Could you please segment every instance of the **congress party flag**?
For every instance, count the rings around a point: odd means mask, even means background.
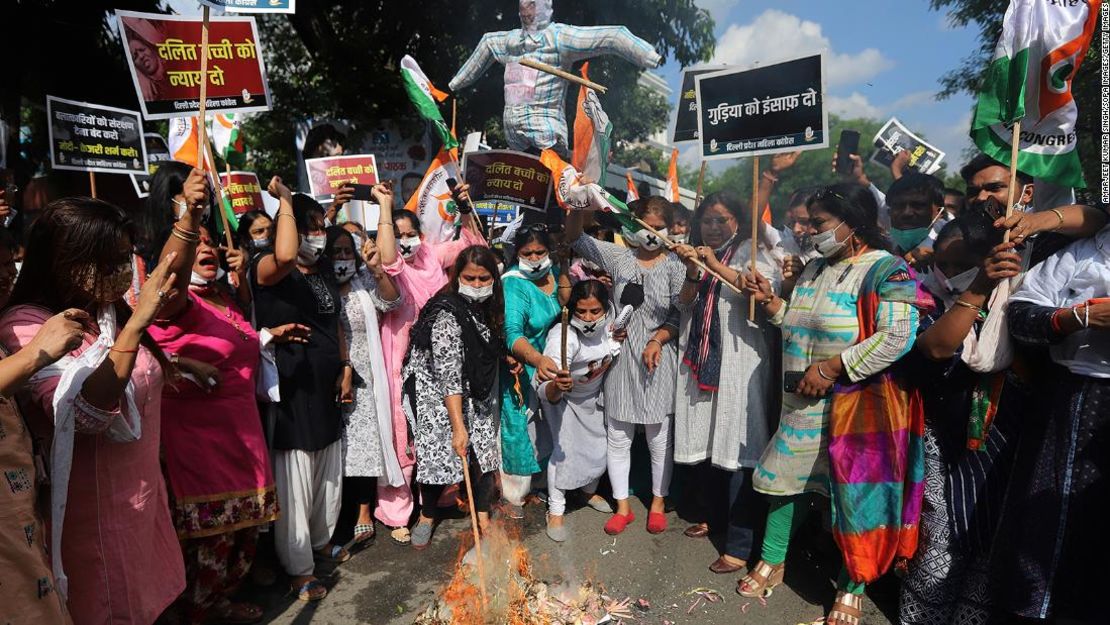
[[[1048,2],[1044,0],[1011,0],[1003,21],[1003,30],[979,93],[970,135],[981,151],[1002,163],[1010,163],[1014,123],[1021,121],[1017,169],[1035,177],[1063,186],[1085,187],[1077,146],[1076,123],[1078,111],[1071,92],[1071,85],[1090,44],[1102,0],[1089,0],[1085,2]]]
[[[664,195],[671,203],[679,203],[680,199],[679,186],[677,170],[677,164],[679,152],[676,147],[672,152],[668,170],[668,175]]]
[[[607,167],[610,142],[613,126],[603,109],[595,92],[582,85],[579,90],[574,125],[574,141],[572,159],[572,165],[581,173],[591,180],[598,182],[604,181]],[[588,81],[588,61],[581,68],[581,76]]]
[[[583,181],[583,176],[571,165],[563,161],[556,152],[549,148],[542,151],[540,161],[551,170],[554,179],[555,197],[560,206],[567,210],[600,210],[613,214],[624,227],[633,232],[642,229],[626,204],[621,202],[597,184]]]
[[[407,55],[401,59],[401,73],[405,90],[420,116],[432,124],[441,141],[444,148],[448,150],[458,147],[458,142],[445,122],[438,108],[438,103],[446,99],[448,95],[434,86],[411,56]]]
[[[242,167],[245,162],[245,148],[240,131],[241,122],[238,116],[233,113],[214,115],[209,122],[209,135],[212,140],[215,151],[224,161],[229,163],[234,167]]]
[[[632,177],[631,172],[626,171],[627,186],[626,197],[626,202],[631,202],[639,199],[639,195],[637,187]]]
[[[447,179],[461,180],[457,160],[445,149],[441,149],[429,166],[420,184],[404,208],[418,215],[422,231],[429,242],[436,243],[453,240],[460,218],[459,213],[450,188],[447,183]]]
[[[199,153],[199,134],[196,117],[174,117],[169,120],[169,131],[167,136],[170,153],[174,160],[186,163],[200,168],[201,164]]]

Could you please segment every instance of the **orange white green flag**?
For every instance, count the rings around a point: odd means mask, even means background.
[[[598,210],[608,212],[618,219],[624,227],[633,232],[642,229],[627,205],[616,198],[598,184],[584,181],[583,177],[574,166],[565,162],[552,149],[544,149],[541,154],[541,162],[552,172],[556,200],[560,206],[566,210]]]
[[[680,203],[680,198],[677,165],[679,153],[678,148],[673,148],[668,169],[668,173],[666,185],[664,192],[664,197],[672,203]]]
[[[447,183],[448,179],[460,180],[457,157],[451,151],[441,148],[429,166],[420,184],[404,207],[416,214],[420,220],[421,230],[429,242],[438,243],[454,239],[460,216],[450,188]]]

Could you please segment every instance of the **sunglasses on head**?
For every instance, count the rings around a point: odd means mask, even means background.
[[[823,188],[812,196],[812,199],[816,201],[821,201],[828,198],[833,197],[845,202],[849,201],[844,196],[828,188]]]
[[[549,225],[542,223],[536,223],[532,224],[521,226],[517,233],[524,234],[534,232],[543,232],[545,233],[550,231]]]

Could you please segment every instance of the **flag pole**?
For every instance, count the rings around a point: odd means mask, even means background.
[[[1006,216],[1008,218],[1012,215],[1016,192],[1018,167],[1018,157],[1020,145],[1020,136],[1021,120],[1019,119],[1014,124],[1012,130],[1010,166],[1010,173],[1007,197]],[[1004,234],[1003,243],[1010,242],[1011,230],[1007,229]]]
[[[703,262],[695,257],[692,261],[695,265],[704,271],[716,277],[726,286],[737,294],[743,295],[744,291],[731,282],[727,280],[719,273],[711,269]],[[641,227],[657,237],[669,248],[673,249],[677,244],[666,236],[653,228],[641,219],[637,217],[632,217]]]
[[[201,78],[199,95],[198,118],[199,123],[198,134],[198,141],[202,146],[207,144],[207,134],[205,121],[206,113],[206,101],[208,77],[207,72],[210,9],[208,5],[203,5],[202,9],[200,74]],[[204,158],[198,152],[198,160]],[[213,161],[212,166],[214,171],[215,165]]]
[[[471,523],[472,534],[475,542],[475,561],[479,579],[479,588],[483,609],[488,603],[482,558],[481,541],[479,526],[477,519],[472,484],[470,476],[468,458],[469,450],[462,457],[462,466],[468,501],[468,506]]]
[[[751,243],[750,271],[754,277],[756,270],[756,257],[758,252],[757,241],[757,231],[759,224],[759,219],[756,205],[758,201],[759,167],[759,156],[753,156],[752,199],[750,207],[751,219],[751,229],[750,233]],[[749,297],[749,321],[755,321],[755,297]]]
[[[95,172],[89,170],[88,175],[89,175],[90,193],[91,198],[97,199],[97,189],[95,176]]]
[[[700,204],[703,198],[703,184],[706,170],[707,162],[703,160],[701,163],[699,174],[697,181],[697,186],[695,200],[695,211]]]

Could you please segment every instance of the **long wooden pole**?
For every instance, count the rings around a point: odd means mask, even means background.
[[[467,455],[463,454],[462,460],[464,479],[468,500],[468,507],[471,520],[472,533],[475,543],[475,561],[479,579],[480,591],[483,607],[487,606],[487,598],[483,564],[482,559],[481,540],[476,513],[473,491],[469,470],[469,465]]]
[[[199,124],[198,133],[199,144],[203,146],[207,144],[207,133],[205,121],[206,113],[206,99],[208,78],[207,74],[210,9],[208,5],[203,5],[202,10],[200,74],[201,78],[199,94],[198,119]],[[214,171],[215,165],[213,161],[212,166]],[[202,158],[198,153],[198,160]]]
[[[1020,145],[1020,136],[1021,120],[1017,120],[1012,129],[1010,168],[1010,173],[1007,197],[1006,214],[1007,219],[1012,215],[1016,192],[1018,168],[1018,157]],[[1007,229],[1004,234],[1004,243],[1009,242],[1011,234],[1011,230]]]
[[[695,209],[701,204],[703,197],[703,186],[707,163],[704,159],[701,163],[697,184],[695,202]]]
[[[563,307],[561,314],[561,330],[562,334],[561,343],[561,369],[565,371],[568,369],[567,354],[567,336],[569,320],[569,311],[567,307]]]
[[[588,80],[567,72],[563,70],[529,58],[521,58],[519,61],[520,64],[558,77],[577,84],[594,90],[603,94],[607,93],[607,88],[595,82]]]
[[[723,284],[736,293],[742,295],[744,294],[743,290],[738,287],[733,283],[727,280],[719,273],[711,269],[703,262],[699,259],[694,259],[693,263],[702,270],[718,278]],[[672,248],[677,245],[676,243],[650,226],[641,219],[634,217],[635,221],[643,228],[659,238],[668,248]]]
[[[89,177],[90,191],[90,195],[93,199],[97,199],[97,189],[95,176],[95,172],[89,171],[88,173]]]
[[[758,201],[758,195],[759,177],[760,173],[759,168],[759,156],[753,156],[753,164],[751,214],[751,229],[750,233],[751,245],[750,272],[754,275],[756,271],[756,259],[758,251],[757,235],[759,224],[759,216],[760,212],[756,205]],[[755,321],[755,298],[749,297],[749,321]]]

